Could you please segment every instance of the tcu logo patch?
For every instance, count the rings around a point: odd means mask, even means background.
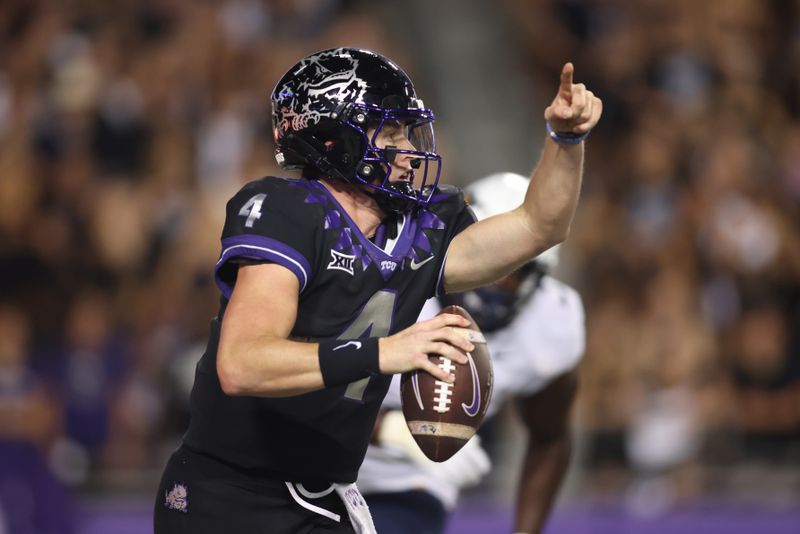
[[[356,256],[344,254],[335,250],[331,249],[331,260],[327,267],[328,270],[340,270],[346,272],[352,276],[354,273],[353,266]]]
[[[350,488],[345,491],[344,497],[353,508],[362,507],[367,506],[363,498],[358,490],[354,488]]]
[[[166,492],[164,505],[169,509],[185,513],[188,513],[188,491],[186,485],[175,483],[172,489]]]
[[[395,270],[397,266],[397,262],[392,261],[388,260],[383,260],[380,262],[381,268],[381,270],[386,270],[393,271]]]

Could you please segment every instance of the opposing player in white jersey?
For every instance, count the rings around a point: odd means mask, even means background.
[[[518,411],[528,431],[528,440],[516,500],[515,533],[538,533],[543,528],[568,465],[571,445],[569,415],[577,387],[577,367],[583,355],[585,343],[584,311],[580,297],[574,289],[548,275],[558,261],[558,248],[549,250],[515,272],[491,286],[449,297],[447,301],[429,300],[420,318],[434,316],[444,304],[458,303],[468,310],[484,332],[493,358],[495,383],[488,416],[494,415],[511,397],[518,402]],[[461,489],[477,483],[489,471],[490,463],[476,436],[450,460],[439,464],[430,461],[422,454],[408,431],[400,408],[399,381],[397,375],[383,404],[383,411],[359,474],[358,485],[368,501],[378,532],[385,534],[399,533],[436,534],[444,531],[449,513],[454,507]],[[515,207],[527,187],[528,179],[512,173],[500,173],[478,180],[466,189],[476,216],[482,219]]]

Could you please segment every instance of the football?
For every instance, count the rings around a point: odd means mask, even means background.
[[[454,374],[456,379],[453,384],[440,381],[427,372],[419,370],[403,373],[401,380],[401,391],[402,409],[409,429],[415,441],[426,456],[433,461],[441,462],[450,458],[476,433],[487,411],[491,396],[493,381],[491,358],[483,335],[470,314],[461,306],[448,306],[440,312],[460,315],[470,320],[470,327],[458,329],[469,337],[475,347],[473,352],[468,354],[468,364],[457,364],[437,354],[430,354],[429,358],[441,368]]]

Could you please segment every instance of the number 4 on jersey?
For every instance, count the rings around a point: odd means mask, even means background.
[[[261,217],[261,206],[266,197],[266,194],[260,193],[252,197],[243,205],[238,214],[247,218],[245,222],[245,227],[252,228],[255,221]]]
[[[393,291],[378,290],[370,299],[350,326],[340,335],[337,339],[348,339],[359,338],[368,332],[370,337],[380,337],[388,335],[391,329],[392,318],[394,313],[396,295]],[[362,401],[371,377],[366,377],[350,383],[345,392],[344,396],[350,399]]]

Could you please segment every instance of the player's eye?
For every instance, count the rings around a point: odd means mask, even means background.
[[[405,129],[403,125],[398,121],[391,120],[393,121],[386,121],[383,126],[383,130],[386,135],[394,137],[395,136],[403,135]]]

